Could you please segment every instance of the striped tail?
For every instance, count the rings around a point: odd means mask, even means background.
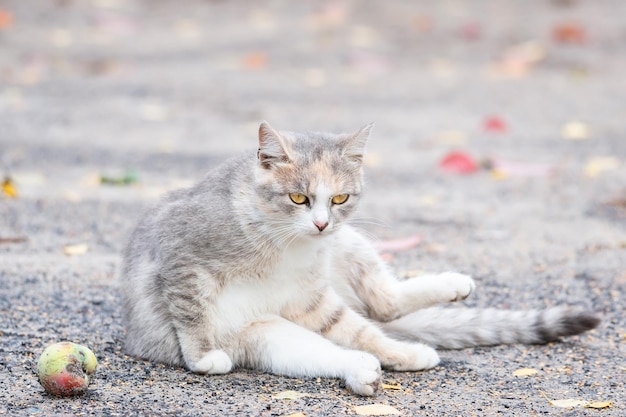
[[[575,335],[594,328],[600,323],[600,319],[595,313],[572,307],[557,307],[540,310],[519,311],[494,309],[446,308],[434,307],[421,310],[387,323],[381,323],[382,329],[389,335],[405,340],[419,341],[436,348],[447,349],[459,349],[468,347],[518,343],[527,344],[541,344],[557,340],[561,337]]]

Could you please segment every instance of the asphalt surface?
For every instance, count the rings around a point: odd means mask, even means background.
[[[307,416],[355,415],[356,406],[377,403],[391,405],[403,415],[626,415],[626,315],[622,306],[626,285],[626,126],[626,3],[619,1],[527,1],[361,2],[211,1],[69,0],[29,2],[9,0],[0,2],[0,176],[11,178],[18,197],[0,195],[0,415],[228,415],[279,416],[301,413]],[[124,334],[117,278],[120,251],[141,212],[166,191],[193,183],[212,167],[237,152],[256,147],[256,128],[263,118],[278,129],[350,131],[375,120],[366,170],[368,189],[359,214],[361,227],[379,240],[419,235],[422,244],[387,256],[398,273],[455,270],[474,275],[479,288],[463,305],[508,308],[537,308],[565,303],[584,306],[601,314],[604,320],[595,331],[545,346],[505,346],[442,352],[442,365],[421,373],[384,373],[386,383],[401,385],[368,399],[351,395],[338,380],[289,378],[241,370],[222,376],[206,377],[125,356],[121,349]],[[85,397],[59,400],[44,393],[33,371],[36,359],[47,345],[64,339],[90,346],[100,362],[96,377]],[[455,149],[480,162],[479,171],[465,175],[444,172],[440,160]],[[559,408],[549,401],[569,399],[612,402],[611,409]],[[308,395],[291,401],[274,397],[287,389]],[[101,184],[101,176],[118,181],[129,175],[128,185]],[[536,368],[537,374],[523,377],[513,375],[520,368]],[[80,254],[67,255],[68,246]]]

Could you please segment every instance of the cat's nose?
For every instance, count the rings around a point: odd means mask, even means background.
[[[315,226],[317,227],[320,232],[321,232],[327,227],[329,223],[327,222],[318,221],[314,221]]]

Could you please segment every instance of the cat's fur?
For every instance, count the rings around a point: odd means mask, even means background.
[[[347,223],[359,200],[363,185],[362,165],[365,143],[372,126],[366,126],[354,134],[280,133],[264,122],[259,129],[259,151],[247,153],[214,169],[196,186],[171,193],[141,219],[123,256],[122,279],[126,325],[126,351],[131,355],[189,368],[193,372],[210,374],[227,373],[234,367],[245,367],[292,376],[341,377],[352,391],[362,395],[373,395],[378,388],[382,368],[400,371],[415,371],[430,368],[440,362],[436,351],[428,346],[452,348],[505,343],[543,343],[594,328],[600,321],[594,314],[571,308],[554,308],[541,311],[505,311],[438,308],[436,304],[465,299],[475,288],[470,276],[450,272],[404,280],[396,280],[367,239]],[[293,192],[307,197],[305,204],[296,204],[289,196]],[[333,203],[333,197],[349,195],[344,203]]]

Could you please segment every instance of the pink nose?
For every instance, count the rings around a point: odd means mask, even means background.
[[[320,232],[321,232],[328,226],[328,222],[324,222],[314,221],[315,226],[317,227]]]

